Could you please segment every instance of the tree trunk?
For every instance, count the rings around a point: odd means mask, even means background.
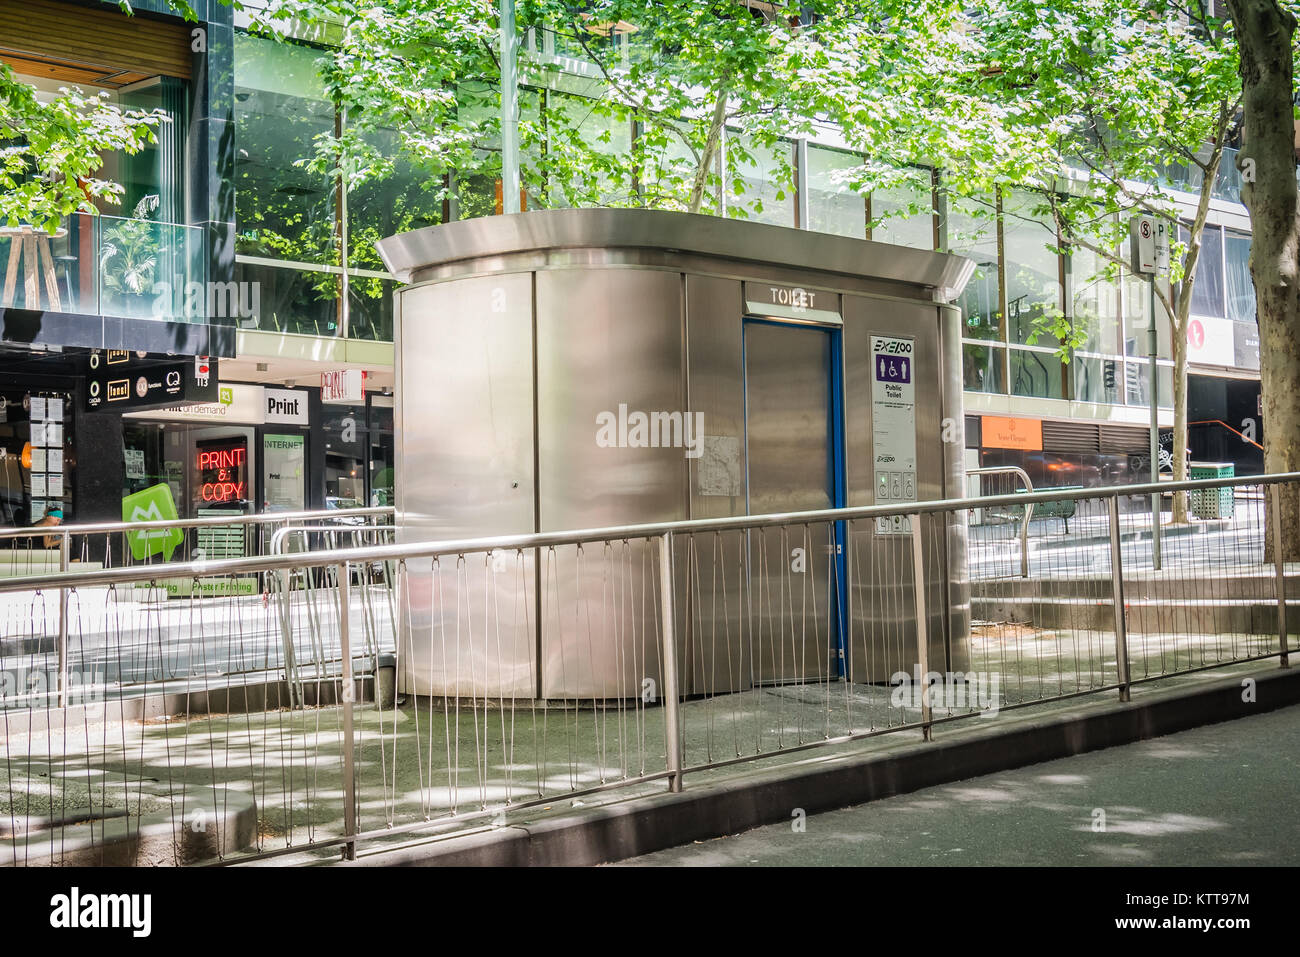
[[[1174,329],[1175,335],[1172,343],[1174,355],[1173,395],[1174,417],[1172,450],[1172,476],[1175,481],[1184,481],[1188,478],[1187,469],[1188,429],[1187,400],[1188,387],[1187,368],[1187,356],[1188,348],[1185,324]],[[1172,500],[1171,524],[1188,524],[1188,496],[1186,492],[1174,493]]]
[[[1171,342],[1175,364],[1172,401],[1174,413],[1173,439],[1171,453],[1172,480],[1179,482],[1188,480],[1187,459],[1188,435],[1187,394],[1188,334],[1195,281],[1198,273],[1204,234],[1215,183],[1219,172],[1228,128],[1226,109],[1224,122],[1217,128],[1211,158],[1203,174],[1196,213],[1189,227],[1189,247],[1184,263],[1184,279],[1179,288],[1174,314],[1171,318]],[[1184,491],[1172,495],[1171,523],[1188,524],[1188,495]]]
[[[1300,470],[1300,287],[1300,230],[1296,174],[1292,44],[1297,20],[1275,0],[1228,0],[1240,52],[1239,70],[1243,83],[1244,133],[1240,164],[1243,172],[1243,198],[1252,220],[1251,271],[1256,293],[1257,317],[1260,329],[1265,470],[1274,473]],[[1282,490],[1281,541],[1287,561],[1300,561],[1300,485],[1292,484]]]
[[[700,211],[711,165],[715,155],[725,126],[727,99],[727,84],[724,77],[718,83],[715,106],[704,148],[700,157],[690,198],[689,212],[696,213]]]

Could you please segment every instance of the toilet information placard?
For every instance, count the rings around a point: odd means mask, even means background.
[[[872,335],[871,339],[872,371],[872,409],[875,486],[875,504],[916,501],[917,486],[914,351],[914,340],[910,338]],[[910,520],[900,515],[876,518],[877,534],[911,534]]]

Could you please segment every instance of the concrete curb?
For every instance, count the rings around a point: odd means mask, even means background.
[[[335,866],[527,866],[590,865],[607,863],[690,842],[734,834],[763,825],[790,821],[793,808],[803,808],[808,814],[850,806],[934,786],[1266,712],[1300,702],[1300,670],[1271,668],[1198,687],[1151,693],[1132,703],[1092,704],[1021,721],[1011,730],[991,728],[944,741],[942,725],[935,727],[936,741],[909,745],[885,754],[827,754],[783,766],[749,771],[723,781],[700,783],[678,794],[663,793],[460,837],[443,838],[365,855],[355,862]],[[1243,679],[1255,680],[1255,702],[1242,702]]]
[[[135,819],[127,814],[100,818],[92,822],[57,827],[48,832],[0,839],[0,866],[91,866],[138,867],[196,864],[251,848],[255,843],[259,816],[254,797],[237,791],[199,786],[186,786],[183,806],[155,811]]]

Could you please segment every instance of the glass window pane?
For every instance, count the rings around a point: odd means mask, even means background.
[[[257,315],[244,324],[269,331],[329,336],[337,335],[340,276],[334,273],[302,270],[243,262],[236,260],[234,277],[237,283],[256,283],[257,297]]]
[[[858,238],[865,238],[866,206],[863,196],[851,187],[849,173],[861,166],[861,157],[852,153],[809,145],[808,150],[808,166],[807,177],[808,191],[809,229]]]
[[[393,409],[372,404],[370,411],[370,494],[369,505],[374,506],[390,506],[394,504],[394,460]],[[371,403],[380,401],[377,396]]]
[[[997,237],[995,208],[991,201],[955,200],[950,204],[947,226],[949,251],[972,259],[977,267],[959,300],[964,322],[963,335],[969,338],[1002,340],[997,253]]]
[[[973,392],[996,393],[1006,393],[1003,380],[1004,348],[966,343],[963,347],[964,390]]]
[[[1192,293],[1192,314],[1221,318],[1225,316],[1224,292],[1224,253],[1222,229],[1216,226],[1205,226]],[[1179,237],[1182,242],[1188,242],[1190,233],[1180,226]]]
[[[1013,343],[1055,346],[1056,340],[1049,335],[1035,334],[1042,323],[1061,313],[1061,292],[1059,256],[1047,247],[1056,243],[1055,227],[1050,218],[1033,213],[1037,200],[1030,194],[1011,190],[1003,200],[1003,216],[1008,334]]]
[[[546,141],[545,164],[545,195],[542,200],[548,208],[599,206],[625,206],[638,204],[633,188],[633,165],[629,162],[632,146],[632,123],[613,112],[606,101],[566,95],[550,91],[547,95],[544,122]],[[540,191],[541,180],[538,174],[531,177]]]
[[[1075,355],[1069,365],[1074,383],[1074,397],[1079,401],[1100,403],[1123,404],[1124,364],[1121,359],[1102,359]]]
[[[1119,332],[1120,285],[1118,268],[1089,250],[1074,246],[1071,252],[1070,271],[1070,311],[1075,329],[1083,332],[1087,337],[1079,348],[1084,351],[1111,354],[1122,354]]]
[[[375,244],[379,239],[442,222],[442,201],[443,177],[418,163],[402,149],[401,136],[396,131],[385,129],[368,132],[365,137],[368,143],[392,161],[392,168],[385,174],[369,178],[350,188],[347,199],[349,267],[385,270]]]
[[[641,181],[641,202],[648,208],[684,211],[688,206],[696,169],[694,158],[685,141],[690,134],[689,128],[676,124],[645,124],[637,141],[638,152],[642,158]],[[716,212],[716,200],[718,189],[716,177],[711,177],[705,188],[700,211],[708,213]]]
[[[1022,396],[1050,398],[1065,398],[1062,363],[1058,355],[1054,353],[1012,349],[1010,353],[1011,394]]]
[[[1216,179],[1213,193],[1214,197],[1236,203],[1241,203],[1242,174],[1237,165],[1239,151],[1231,148],[1225,148]]]
[[[873,224],[870,239],[876,241],[924,249],[934,249],[933,197],[930,189],[919,182],[891,188],[874,190],[871,195],[871,209]],[[928,180],[929,171],[921,171]]]
[[[1252,322],[1256,321],[1255,292],[1249,266],[1251,239],[1249,234],[1227,229],[1225,237],[1225,273],[1228,317],[1235,320]]]
[[[369,435],[365,406],[325,405],[323,417],[323,430],[326,443],[325,464],[326,508],[349,508],[362,507],[367,505],[365,460]]]
[[[349,275],[349,338],[385,341],[393,341],[393,290],[396,285],[394,281],[375,277]]]
[[[501,171],[500,137],[495,118],[498,97],[496,91],[485,84],[461,85],[457,91],[458,120],[468,128],[477,128],[480,132],[478,140],[483,148],[474,151],[468,164],[457,166],[454,193],[456,204],[455,218],[463,220],[496,214]]]
[[[726,139],[727,175],[727,212],[729,216],[777,225],[793,227],[795,223],[793,176],[793,145],[785,140],[768,147],[752,137],[728,132]]]
[[[335,263],[337,253],[334,243],[334,187],[328,176],[311,172],[296,164],[315,155],[315,137],[334,130],[334,109],[324,94],[317,67],[320,51],[239,33],[235,43],[235,180],[238,253],[320,264]]]
[[[1141,360],[1131,360],[1126,363],[1126,388],[1128,404],[1150,407],[1149,391],[1150,375],[1148,362]],[[1160,408],[1172,408],[1173,368],[1167,365],[1158,365],[1158,378],[1160,389],[1158,404]]]

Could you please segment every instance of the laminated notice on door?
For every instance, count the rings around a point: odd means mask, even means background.
[[[872,372],[872,420],[874,463],[874,502],[878,505],[917,501],[914,339],[910,338],[872,335],[871,340]],[[876,533],[881,534],[911,534],[911,523],[904,514],[876,518]]]

